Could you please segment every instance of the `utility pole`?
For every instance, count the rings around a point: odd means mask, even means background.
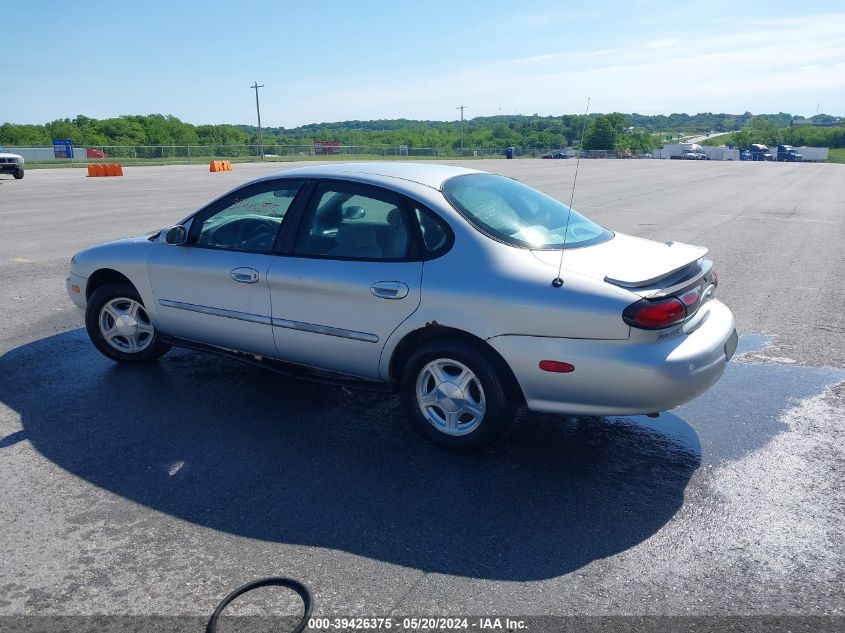
[[[460,143],[461,157],[463,157],[464,143],[464,110],[468,107],[464,105],[460,105],[455,109],[459,109],[461,112],[461,116],[460,139]]]
[[[259,147],[260,159],[263,160],[264,159],[263,136],[261,124],[259,101],[259,94],[258,92],[259,88],[263,88],[265,86],[263,84],[259,85],[256,80],[253,86],[249,87],[255,90],[256,102],[257,117],[258,121],[259,143]]]

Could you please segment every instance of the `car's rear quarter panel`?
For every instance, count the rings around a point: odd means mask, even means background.
[[[715,299],[701,307],[695,329],[664,341],[606,341],[505,335],[493,338],[488,342],[506,360],[516,376],[530,409],[545,412],[590,415],[624,415],[660,412],[687,402],[702,393],[719,379],[727,361],[725,345],[735,330],[733,315],[725,305]],[[539,360],[553,360],[571,363],[576,369],[570,373],[551,373],[539,369]]]
[[[555,289],[551,283],[557,272],[533,256],[530,251],[499,243],[481,234],[461,220],[452,219],[450,223],[455,233],[455,245],[446,255],[424,262],[421,301],[419,308],[395,330],[385,345],[380,364],[380,375],[389,378],[390,362],[397,345],[411,332],[434,324],[464,331],[484,340],[507,334],[611,340],[626,340],[631,330],[621,319],[623,309],[638,298],[629,291],[576,274],[564,274],[565,285]],[[449,213],[440,207],[434,208],[444,216]]]

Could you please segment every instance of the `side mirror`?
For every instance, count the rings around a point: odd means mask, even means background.
[[[170,245],[179,245],[184,244],[187,240],[187,231],[185,227],[181,225],[176,225],[167,230],[165,238],[165,242]]]

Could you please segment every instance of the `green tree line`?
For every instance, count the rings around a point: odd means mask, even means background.
[[[794,144],[823,144],[833,147],[843,146],[829,140],[836,136],[822,128],[803,126],[783,129],[793,121],[792,114],[756,115],[747,112],[741,115],[702,113],[693,115],[679,114],[649,116],[616,112],[607,114],[547,116],[531,115],[505,115],[472,118],[462,124],[458,121],[426,121],[405,119],[324,123],[288,128],[267,128],[263,129],[265,145],[308,145],[321,141],[335,141],[343,145],[390,147],[402,146],[458,149],[462,142],[465,148],[502,148],[511,146],[527,149],[561,148],[581,145],[587,149],[650,151],[662,133],[735,130],[741,129],[762,142],[775,143],[773,139]],[[254,145],[258,143],[258,129],[250,125],[192,125],[171,115],[152,114],[148,115],[129,115],[99,120],[82,115],[53,121],[42,125],[26,125],[7,123],[0,124],[0,144],[11,146],[50,146],[53,139],[71,139],[76,146],[187,146]],[[747,135],[739,137],[743,142],[752,137]],[[816,115],[820,120],[829,115]]]
[[[845,147],[845,125],[840,125],[833,127],[814,127],[810,125],[795,125],[788,127],[778,127],[770,121],[759,117],[751,120],[747,127],[733,134],[705,140],[705,144],[712,145],[730,144],[739,147],[747,147],[753,143],[757,143],[772,146],[783,144],[798,146],[808,146],[838,148]]]
[[[71,139],[76,146],[104,146],[127,145],[147,146],[156,145],[202,145],[225,144],[250,144],[253,136],[240,127],[232,125],[194,125],[181,121],[173,115],[150,114],[146,115],[131,115],[99,120],[80,115],[72,119],[59,119],[43,125],[22,125],[7,123],[0,125],[0,144],[12,146],[51,146],[53,139]]]
[[[606,115],[594,114],[587,119],[582,114],[551,117],[513,115],[509,116],[481,117],[465,121],[462,128],[460,122],[426,121],[407,120],[355,121],[306,125],[295,128],[264,128],[263,133],[264,145],[308,145],[322,141],[335,141],[343,145],[394,147],[405,144],[411,147],[457,148],[462,145],[467,148],[501,148],[511,146],[530,149],[561,148],[578,144],[585,129],[585,146],[598,149],[613,149],[618,146],[646,150],[651,148],[651,135],[644,131],[631,135],[623,134],[623,129],[631,124],[630,116],[618,112]],[[174,146],[197,145],[254,145],[258,143],[258,129],[248,125],[191,125],[171,115],[152,114],[148,115],[131,115],[99,120],[80,115],[72,119],[59,119],[43,125],[23,125],[8,123],[0,124],[0,144],[12,146],[50,146],[53,139],[71,139],[76,146]]]
[[[478,117],[464,121],[463,129],[459,121],[424,121],[403,119],[374,121],[351,121],[305,125],[295,128],[264,128],[265,142],[288,144],[309,144],[316,141],[336,141],[343,145],[386,146],[406,145],[410,147],[459,148],[462,140],[465,148],[500,148],[512,146],[526,148],[562,148],[578,142],[585,117],[574,115],[550,117],[512,115],[508,116]],[[253,126],[243,126],[244,130],[255,136],[257,129]]]

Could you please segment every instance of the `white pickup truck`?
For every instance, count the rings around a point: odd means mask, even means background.
[[[0,174],[11,173],[15,179],[22,179],[24,176],[24,159],[19,155],[11,153],[4,147],[0,146]]]

